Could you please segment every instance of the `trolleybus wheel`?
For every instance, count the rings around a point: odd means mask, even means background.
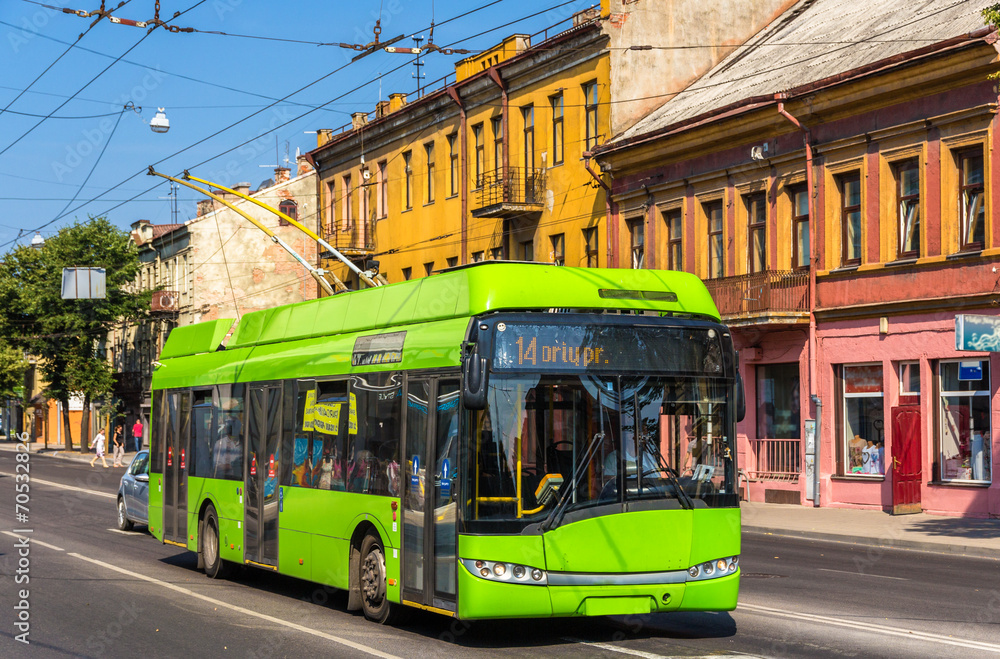
[[[361,547],[358,581],[361,592],[362,606],[365,617],[374,622],[381,624],[390,624],[398,618],[401,605],[390,602],[386,595],[386,574],[384,550],[379,536],[370,532],[363,540]]]
[[[123,531],[131,531],[134,525],[132,521],[127,518],[124,499],[119,497],[117,509],[118,520],[118,528]]]
[[[219,528],[217,514],[211,503],[206,510],[201,538],[201,545],[204,562],[204,569],[207,576],[214,579],[225,577],[229,571],[229,563],[220,558]]]

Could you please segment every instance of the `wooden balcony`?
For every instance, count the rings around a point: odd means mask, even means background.
[[[506,177],[501,170],[485,173],[477,182],[478,196],[476,206],[472,210],[473,217],[493,217],[500,218],[516,216],[539,216],[544,207],[545,188],[544,169],[508,168]]]
[[[796,324],[807,323],[809,316],[809,270],[804,270],[790,271],[770,271],[709,280],[705,282],[725,323],[733,326]]]

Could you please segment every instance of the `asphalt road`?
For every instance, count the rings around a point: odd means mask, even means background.
[[[295,579],[247,569],[228,581],[211,581],[196,569],[194,554],[155,541],[141,526],[129,534],[115,530],[115,494],[122,470],[95,468],[70,460],[32,454],[28,523],[15,519],[15,453],[0,449],[0,656],[173,657],[231,656],[238,657],[368,656],[399,657],[668,657],[733,656],[796,657],[957,657],[1000,656],[1000,562],[759,535],[745,535],[741,563],[743,577],[739,608],[731,613],[654,615],[619,618],[496,621],[471,625],[419,611],[401,627],[379,627],[346,610],[346,595]],[[28,589],[29,646],[16,641],[20,589]],[[12,530],[32,528],[26,575]]]

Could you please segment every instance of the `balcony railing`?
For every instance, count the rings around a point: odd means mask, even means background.
[[[477,182],[478,192],[478,203],[472,214],[476,217],[500,217],[528,212],[540,212],[544,206],[545,184],[544,170],[510,167],[505,177],[502,170],[497,170],[483,174]]]
[[[797,439],[751,439],[747,458],[746,473],[751,480],[764,481],[798,482],[801,466],[800,460],[801,440]]]
[[[323,227],[324,238],[330,245],[345,255],[364,255],[374,251],[374,220],[345,220],[341,219],[335,222],[327,223]]]
[[[773,312],[794,312],[809,313],[809,272],[805,269],[800,271],[770,271],[709,280],[705,283],[715,302],[721,315],[728,318],[746,318],[764,315]]]

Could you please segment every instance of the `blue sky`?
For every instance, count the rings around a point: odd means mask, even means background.
[[[412,93],[416,87],[412,57],[379,51],[349,65],[355,51],[336,47],[210,34],[204,31],[325,43],[369,43],[373,38],[374,20],[381,15],[381,41],[406,34],[400,46],[412,46],[411,35],[427,37],[433,11],[435,44],[476,50],[487,48],[511,33],[536,33],[593,4],[592,0],[533,2],[518,0],[473,0],[469,2],[418,0],[359,0],[355,2],[215,0],[160,0],[160,17],[166,21],[176,12],[195,7],[171,23],[203,32],[174,34],[161,28],[152,32],[103,20],[87,31],[94,19],[61,13],[42,4],[86,11],[98,9],[101,0],[0,0],[0,111],[0,179],[0,254],[30,241],[39,226],[44,237],[87,215],[106,215],[122,229],[141,218],[157,223],[171,222],[168,182],[145,174],[147,165],[174,176],[189,168],[193,174],[223,183],[250,182],[254,189],[271,176],[276,160],[314,148],[317,128],[336,128],[350,122],[350,112],[371,111],[378,100],[394,92]],[[463,55],[425,54],[425,84],[443,78]],[[131,0],[113,14],[125,19],[146,20],[153,18],[155,0]],[[180,222],[194,216],[197,194],[183,187],[178,194]],[[171,125],[168,134],[154,134],[146,124],[164,106]],[[325,79],[271,107],[266,106],[329,74]],[[128,101],[141,108],[141,113],[121,110]],[[484,8],[449,23],[444,21],[479,7]],[[77,45],[56,61],[74,41]],[[110,68],[81,90],[110,64]]]

